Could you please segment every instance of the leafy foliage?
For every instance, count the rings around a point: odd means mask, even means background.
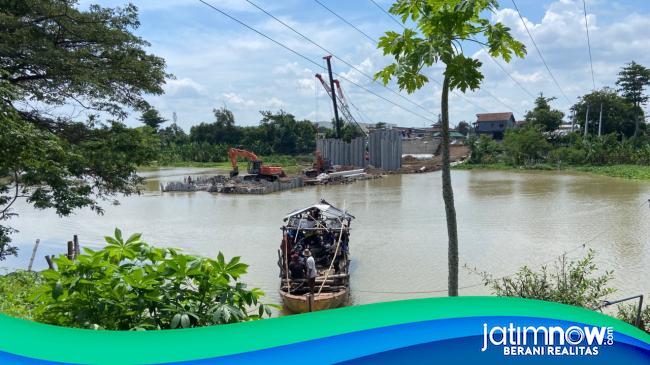
[[[542,133],[537,124],[514,129],[508,129],[505,134],[503,141],[503,146],[505,153],[506,162],[516,165],[523,165],[534,164],[544,160],[548,151],[551,147]]]
[[[481,61],[463,55],[461,41],[482,43],[475,38],[483,35],[487,41],[486,45],[491,56],[500,57],[509,62],[513,55],[523,57],[525,53],[525,46],[510,36],[510,29],[500,23],[490,24],[489,20],[480,17],[483,12],[495,10],[498,6],[497,0],[446,0],[436,1],[414,0],[398,0],[390,7],[390,12],[398,16],[405,22],[409,19],[417,24],[417,31],[407,28],[401,34],[389,30],[380,39],[378,47],[383,49],[385,55],[392,55],[396,61],[374,75],[386,84],[394,77],[400,88],[406,90],[410,93],[424,86],[429,80],[422,72],[423,68],[442,61],[446,66],[444,74],[449,81],[450,89],[459,89],[464,92],[468,89],[473,90],[478,88],[484,76],[480,73]]]
[[[638,309],[638,305],[634,304],[629,304],[625,305],[619,305],[616,316],[617,318],[626,322],[633,325],[636,325],[636,321]],[[646,304],[646,306],[642,308],[641,313],[640,329],[644,330],[645,332],[650,333],[650,306]]]
[[[182,328],[239,322],[270,316],[272,306],[259,302],[264,293],[256,288],[249,289],[240,279],[246,272],[248,266],[235,257],[227,261],[220,252],[215,260],[184,254],[175,249],[153,247],[142,241],[140,234],[134,234],[127,238],[123,237],[120,230],[116,229],[113,237],[105,237],[107,246],[97,251],[87,249],[73,261],[64,256],[53,259],[58,269],[42,271],[44,283],[33,297],[37,306],[35,319],[47,323],[72,327],[130,330]]]
[[[636,106],[644,105],[648,100],[648,96],[644,94],[644,88],[650,85],[650,69],[647,68],[633,61],[632,61],[623,67],[619,73],[619,77],[616,83],[622,96],[630,103]]]
[[[607,286],[612,278],[612,271],[607,271],[598,275],[598,270],[594,262],[595,252],[591,249],[584,258],[577,260],[569,260],[566,255],[561,256],[556,262],[554,270],[549,270],[548,266],[542,266],[539,271],[534,271],[527,266],[521,267],[517,273],[509,277],[495,278],[487,272],[480,273],[486,286],[490,287],[494,293],[499,296],[517,297],[544,300],[556,302],[593,309],[598,308],[605,297],[616,290]]]
[[[468,140],[468,145],[470,149],[470,157],[469,162],[473,164],[489,164],[498,162],[500,160],[502,152],[502,146],[487,135],[483,134],[478,137],[472,135]]]
[[[0,222],[15,216],[10,210],[17,199],[24,198],[37,209],[52,208],[60,215],[69,215],[75,208],[89,207],[101,213],[98,201],[120,193],[129,194],[137,192],[140,179],[136,174],[136,167],[156,158],[158,139],[148,127],[132,129],[119,122],[125,117],[128,109],[144,110],[148,108],[143,94],[160,94],[166,76],[164,59],[146,53],[147,42],[130,33],[139,26],[137,10],[133,5],[112,9],[93,5],[87,10],[80,10],[72,0],[29,0],[3,2],[0,18],[0,158]],[[100,112],[115,119],[101,123],[96,115],[91,114],[86,122],[73,120],[68,114],[55,115],[56,107],[70,103],[90,113]],[[15,249],[9,245],[12,228],[0,225],[0,259],[7,254],[15,254]]]
[[[1,78],[16,86],[21,98],[26,97],[48,104],[63,105],[71,99],[88,108],[105,111],[121,118],[126,116],[124,105],[145,111],[147,104],[141,95],[145,93],[161,94],[165,77],[170,76],[164,73],[165,63],[163,59],[146,53],[145,49],[150,44],[130,32],[140,26],[136,7],[130,4],[122,8],[105,8],[94,4],[86,11],[78,9],[74,0],[28,0],[3,2],[2,16],[0,20],[0,53],[0,68],[7,73]]]
[[[30,299],[35,293],[38,287],[42,284],[42,280],[37,272],[17,271],[4,275],[0,275],[0,313],[15,317],[26,319],[33,319],[35,307],[34,303]]]
[[[589,118],[588,133],[597,135],[600,115],[600,105],[602,105],[602,134],[607,134],[614,133],[621,137],[631,137],[635,135],[636,126],[637,112],[642,113],[634,105],[630,103],[624,98],[618,95],[615,90],[607,88],[591,92],[581,97],[577,103],[571,108],[580,127],[580,131],[584,131],[585,119],[587,116],[587,108],[589,108]],[[640,131],[645,130],[645,124],[639,124]]]
[[[542,93],[535,99],[535,106],[533,110],[527,112],[524,119],[530,124],[538,125],[542,127],[544,131],[553,131],[558,128],[561,123],[564,116],[564,113],[556,109],[551,109],[550,102],[556,99],[555,97],[544,97]]]
[[[281,111],[274,113],[267,111],[261,112],[262,118],[258,126],[239,127],[235,125],[235,120],[232,112],[225,108],[215,109],[215,121],[211,123],[202,123],[191,128],[189,135],[175,124],[163,129],[159,132],[162,148],[160,154],[159,162],[166,163],[181,161],[206,162],[223,162],[228,160],[227,152],[229,147],[235,146],[253,151],[259,155],[274,155],[278,154],[293,155],[311,153],[315,147],[316,129],[312,123],[306,120],[299,121],[291,114]],[[344,129],[344,136],[352,135],[357,131]]]
[[[157,131],[161,124],[165,123],[167,120],[163,118],[155,108],[150,108],[144,112],[139,119],[141,121],[146,125],[153,129],[153,130]]]

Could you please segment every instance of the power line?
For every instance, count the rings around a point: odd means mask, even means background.
[[[590,42],[590,38],[588,26],[587,13],[586,8],[586,4],[585,0],[583,0],[583,7],[585,23],[585,27],[586,31],[588,48],[589,52],[589,56],[590,64],[593,89],[594,90],[596,89],[595,84],[595,80],[593,66],[591,47]]]
[[[288,24],[281,20],[250,0],[244,0],[253,6],[286,27],[326,53],[330,54],[337,59],[361,74],[370,80],[370,81],[375,82],[375,79],[352,64],[334,54],[333,52],[325,48],[311,39]],[[383,87],[406,101],[428,113],[435,114],[421,105],[415,102],[401,94],[395,90],[388,87],[380,84]]]
[[[536,97],[528,90],[516,79],[501,65],[501,63],[496,60],[489,52],[484,46],[483,48],[486,53],[490,58],[503,72],[507,74],[510,79],[532,98]]]
[[[564,92],[560,85],[551,71],[543,56],[532,35],[527,26],[525,21],[514,0],[512,2],[526,31],[530,38],[539,56],[546,68],[553,81],[569,104],[571,104],[571,102]]]
[[[269,40],[296,55],[319,68],[326,70],[326,68],[304,55],[265,34],[222,10],[210,4],[203,0],[198,0],[202,3],[225,16],[263,37]],[[340,74],[333,73],[338,77],[379,98],[409,113],[432,122],[434,121],[431,119],[404,107],[372,91]]]
[[[378,45],[378,41],[375,39],[369,36],[340,15],[335,12],[331,9],[323,4],[318,0],[313,0],[320,5],[328,11],[360,33],[370,40],[376,45]],[[462,98],[468,103],[481,110],[487,112],[487,110],[468,99],[465,95],[452,90],[451,93]],[[440,86],[443,86],[440,82],[432,78],[431,77],[431,81],[432,81]],[[501,102],[498,99],[497,101]]]
[[[505,73],[519,86],[529,95],[533,98],[535,97],[526,89],[515,79],[511,76],[509,72],[503,68],[499,62],[489,53],[485,47],[483,47],[487,54],[497,65],[501,70]],[[383,7],[373,0],[368,0],[371,2],[393,21],[400,25],[403,29],[407,29],[403,24],[396,19],[387,11]],[[509,106],[492,94],[486,90],[484,90],[486,93],[494,98],[501,104],[505,106],[515,112],[515,109]]]
[[[371,41],[372,42],[377,43],[377,42],[374,38],[370,36],[341,16],[322,3],[318,0],[313,0],[317,3],[322,7],[327,10],[331,13],[350,26],[355,29],[361,34]]]
[[[391,19],[400,26],[404,29],[407,29],[402,22],[398,21],[395,17],[383,8],[383,7],[373,0],[368,0],[372,3],[378,8]]]

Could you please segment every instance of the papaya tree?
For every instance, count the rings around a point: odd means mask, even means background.
[[[425,68],[441,62],[444,66],[441,100],[442,128],[442,187],[448,234],[448,263],[449,267],[448,292],[450,296],[458,296],[458,241],[456,215],[450,171],[449,150],[449,92],[455,90],[465,91],[479,89],[483,76],[480,70],[482,63],[477,59],[465,54],[463,47],[469,43],[475,43],[485,47],[491,56],[509,62],[513,56],[523,57],[525,53],[524,45],[512,37],[509,28],[500,23],[492,23],[484,17],[498,8],[498,2],[494,0],[398,0],[390,7],[390,12],[400,18],[405,27],[401,34],[393,31],[387,31],[380,39],[378,46],[385,54],[393,57],[395,61],[374,75],[386,84],[392,79],[396,79],[399,88],[411,93],[421,88],[430,81],[425,72]]]

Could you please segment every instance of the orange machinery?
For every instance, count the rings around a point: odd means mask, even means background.
[[[286,176],[282,168],[275,166],[264,166],[262,161],[253,152],[241,149],[229,148],[228,155],[232,165],[232,169],[230,173],[230,177],[236,176],[239,174],[237,161],[238,157],[249,159],[248,173],[255,176],[257,178],[264,178],[268,180],[276,180],[277,178]]]

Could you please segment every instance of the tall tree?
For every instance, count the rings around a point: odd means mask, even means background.
[[[447,223],[448,239],[448,263],[449,267],[448,292],[450,296],[458,296],[458,241],[456,216],[450,172],[449,149],[449,110],[448,93],[456,89],[463,91],[478,89],[483,78],[480,70],[482,63],[477,59],[465,55],[463,51],[463,42],[479,43],[487,48],[491,56],[510,61],[513,54],[523,58],[526,47],[511,36],[510,29],[500,23],[491,24],[489,20],[481,16],[498,9],[498,2],[494,0],[399,0],[390,7],[391,13],[400,17],[405,25],[409,19],[415,24],[416,29],[406,27],[401,35],[391,30],[381,37],[378,47],[384,50],[384,54],[393,56],[395,61],[376,74],[386,84],[395,77],[399,87],[411,93],[425,85],[429,80],[422,69],[439,62],[444,63],[444,68],[441,99],[442,121],[442,188]]]
[[[138,119],[146,125],[157,131],[161,125],[167,121],[167,120],[163,118],[155,108],[150,108],[142,113],[141,117]]]
[[[469,123],[465,121],[462,121],[458,123],[457,128],[458,132],[466,136],[469,134],[470,130],[470,125]]]
[[[616,91],[610,88],[605,88],[582,95],[572,109],[580,126],[580,130],[584,132],[585,120],[587,116],[587,107],[589,111],[588,133],[597,135],[600,115],[600,107],[602,104],[602,134],[616,133],[620,137],[632,137],[637,131],[637,127],[635,122],[636,108],[625,99],[616,93]],[[646,126],[643,124],[638,126],[638,131],[645,130]]]
[[[217,125],[223,127],[232,127],[235,125],[235,121],[233,113],[225,107],[217,109],[213,109],[213,113],[214,113]]]
[[[621,94],[626,100],[634,105],[636,109],[635,122],[635,130],[634,135],[637,136],[639,132],[639,121],[642,111],[641,106],[645,104],[648,100],[648,95],[644,94],[644,88],[650,85],[650,69],[649,69],[633,61],[622,68],[618,75],[619,75],[618,79],[616,83],[619,87],[619,90]]]
[[[157,139],[146,130],[128,128],[118,121],[127,116],[129,108],[141,111],[149,108],[143,94],[160,94],[166,77],[164,60],[144,51],[149,44],[131,32],[140,25],[135,5],[112,9],[93,5],[87,10],[80,10],[72,0],[2,1],[0,13],[0,172],[0,221],[15,216],[11,209],[18,198],[23,198],[38,209],[53,208],[60,215],[68,215],[76,208],[88,206],[99,212],[103,211],[97,201],[116,194],[137,192],[140,179],[136,173],[136,167],[155,158]],[[73,104],[91,114],[86,122],[72,120],[67,109],[53,116],[53,108]],[[11,228],[0,225],[0,252],[15,253],[7,248]],[[93,114],[99,112],[116,120],[101,123]]]
[[[550,102],[556,99],[555,97],[544,97],[543,93],[541,93],[535,100],[535,107],[526,113],[525,118],[527,123],[540,126],[546,131],[552,131],[557,129],[561,123],[564,116],[564,113],[556,109],[551,109]]]

